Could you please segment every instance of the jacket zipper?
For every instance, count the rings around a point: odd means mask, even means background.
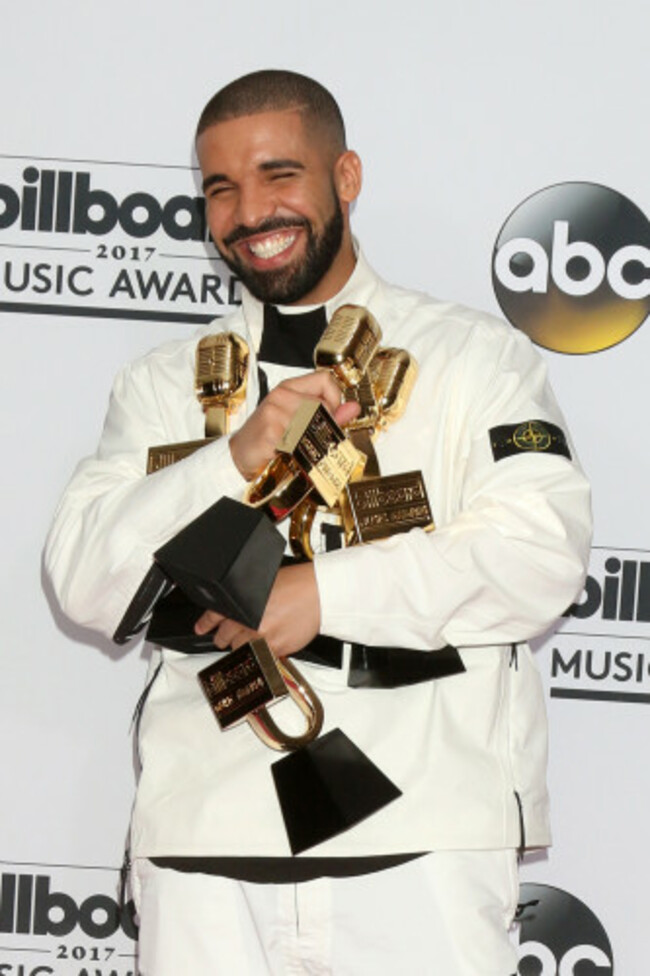
[[[518,656],[518,647],[516,643],[512,643],[510,650],[510,656],[509,665],[512,669],[513,666],[515,670],[518,670],[518,663],[519,665]]]
[[[139,735],[139,731],[142,715],[145,704],[152,687],[162,667],[162,659],[158,664],[154,672],[149,681],[144,688],[135,706],[131,722],[131,728],[135,731],[136,739]]]
[[[514,796],[516,801],[519,821],[519,826],[520,842],[517,851],[517,858],[520,863],[523,859],[524,854],[526,847],[526,834],[522,800],[519,792],[515,789]],[[518,645],[513,642],[510,648],[510,654],[509,667],[518,670],[519,662],[518,649]]]
[[[517,852],[517,858],[520,863],[523,859],[526,847],[526,835],[522,801],[519,792],[515,790],[514,794],[517,805],[519,820],[520,843]]]

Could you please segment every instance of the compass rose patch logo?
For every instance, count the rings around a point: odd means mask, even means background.
[[[572,459],[565,434],[560,428],[550,422],[533,419],[518,424],[506,425],[501,425],[491,429],[489,433],[491,446],[494,460],[498,461],[516,454],[531,453],[540,453],[560,455]]]
[[[513,434],[513,443],[520,451],[548,451],[552,444],[552,439],[550,431],[540,421],[529,421],[517,427]]]

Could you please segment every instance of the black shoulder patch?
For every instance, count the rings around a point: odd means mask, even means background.
[[[517,424],[496,426],[489,431],[490,441],[495,462],[518,453],[541,453],[561,455],[571,459],[571,455],[564,432],[558,427],[550,422],[538,420],[530,420]]]

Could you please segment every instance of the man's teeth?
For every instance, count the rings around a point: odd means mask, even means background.
[[[275,256],[289,247],[294,241],[296,237],[295,233],[289,234],[279,234],[257,241],[248,243],[249,250],[257,257],[267,259]]]

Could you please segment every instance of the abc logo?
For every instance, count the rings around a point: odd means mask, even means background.
[[[611,947],[606,932],[598,919],[584,903],[563,890],[539,884],[522,884],[520,891],[520,903],[517,915],[519,926],[519,976],[612,976],[614,971]]]
[[[650,222],[630,200],[614,190],[597,184],[574,182],[550,186],[529,197],[512,212],[501,229],[494,248],[492,273],[495,295],[506,317],[539,345],[563,353],[590,353],[606,349],[624,340],[642,324],[650,312]]]

